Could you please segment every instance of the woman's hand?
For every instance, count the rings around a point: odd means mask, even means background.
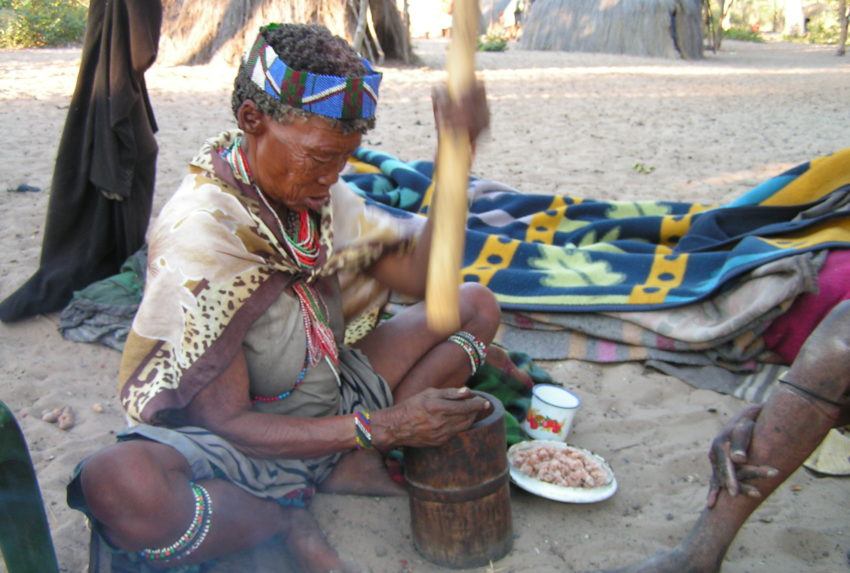
[[[729,422],[712,441],[709,456],[712,466],[712,474],[706,506],[711,509],[716,503],[722,489],[724,489],[733,497],[741,492],[751,497],[761,497],[759,490],[747,482],[754,479],[773,477],[779,472],[775,468],[765,465],[748,464],[748,451],[756,420],[761,410],[761,405],[749,406]]]
[[[372,412],[372,440],[375,447],[382,451],[387,451],[397,446],[427,447],[440,445],[459,432],[468,428],[481,416],[488,414],[491,407],[489,401],[480,396],[474,394],[467,388],[452,388],[442,389],[430,388],[390,408]]]
[[[455,101],[449,94],[447,88],[443,86],[436,88],[432,91],[432,105],[438,130],[444,129],[468,132],[470,143],[474,148],[476,140],[485,130],[489,128],[490,114],[486,96],[486,91],[483,83],[476,81],[470,90],[464,93]]]

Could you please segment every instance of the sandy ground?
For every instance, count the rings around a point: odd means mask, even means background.
[[[747,44],[728,41],[722,52],[691,62],[587,54],[510,51],[478,54],[478,68],[488,87],[493,118],[490,138],[481,146],[473,172],[527,191],[607,199],[671,199],[720,202],[731,200],[760,181],[808,159],[850,146],[847,127],[850,96],[850,60],[833,56],[834,48],[781,44]],[[574,390],[584,400],[569,441],[606,457],[616,472],[620,490],[608,501],[583,505],[549,501],[511,487],[514,545],[511,553],[485,571],[516,572],[582,571],[623,565],[676,544],[704,502],[709,473],[706,453],[711,436],[744,405],[734,398],[693,389],[678,380],[633,364],[606,366],[577,362],[542,362],[558,382]],[[64,486],[77,460],[106,444],[124,424],[114,392],[119,354],[104,347],[68,342],[57,333],[57,314],[0,326],[0,397],[14,410],[27,437],[40,482],[62,571],[81,572],[87,564],[88,531],[81,515],[65,507]],[[8,142],[0,150],[0,185],[4,189],[25,183],[45,189],[39,193],[0,193],[0,298],[12,293],[37,267],[55,150],[77,73],[78,50],[0,51],[0,124]],[[848,482],[839,478],[818,479],[806,471],[798,471],[764,504],[738,536],[723,565],[726,572],[847,572],[850,535]],[[214,65],[199,67],[154,67],[147,76],[159,128],[160,155],[155,213],[175,188],[186,162],[205,138],[232,124],[229,106],[230,67]],[[339,549],[375,573],[442,571],[415,552],[407,500],[319,496],[312,509]],[[364,143],[407,159],[431,158],[435,143],[429,100],[430,87],[443,78],[445,42],[416,41],[423,67],[386,67],[378,127]],[[39,419],[43,410],[67,405],[74,409],[77,424],[66,432]],[[103,414],[92,411],[95,403],[104,404]]]

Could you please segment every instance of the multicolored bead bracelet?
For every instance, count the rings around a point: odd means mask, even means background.
[[[472,373],[473,376],[486,358],[486,344],[474,335],[465,331],[458,331],[448,337],[448,340],[458,345],[466,352],[470,362]]]
[[[373,449],[371,427],[371,416],[369,412],[365,411],[358,411],[354,413],[355,431],[355,440],[357,450]]]

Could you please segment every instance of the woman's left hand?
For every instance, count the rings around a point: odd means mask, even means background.
[[[388,408],[372,412],[372,437],[374,446],[384,452],[398,446],[427,447],[440,445],[459,432],[469,428],[479,416],[489,411],[492,406],[489,401],[465,388],[429,388]]]

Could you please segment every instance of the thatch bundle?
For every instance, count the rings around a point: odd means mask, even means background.
[[[520,46],[527,49],[631,54],[629,55],[694,59],[703,57],[703,45],[700,0],[536,0],[526,14]]]
[[[349,0],[162,0],[164,13],[158,61],[167,64],[201,64],[217,58],[234,65],[239,60],[247,43],[253,39],[259,27],[270,22],[320,23],[324,25],[335,34],[352,41],[357,24],[357,11],[361,2]],[[392,0],[370,0],[374,34],[367,32],[365,55],[377,60],[376,54],[383,51],[387,58],[407,60],[409,48],[407,29]]]

